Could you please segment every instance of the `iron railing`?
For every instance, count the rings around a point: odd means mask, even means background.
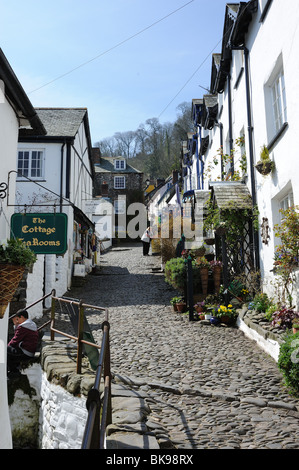
[[[85,304],[81,301],[76,301],[72,299],[62,298],[56,297],[56,293],[54,289],[52,292],[44,296],[26,307],[27,310],[51,296],[51,319],[38,328],[39,331],[50,324],[50,337],[51,341],[55,341],[55,333],[76,341],[77,343],[77,374],[81,374],[82,368],[83,345],[93,346],[99,350],[99,356],[94,385],[88,394],[87,399],[86,406],[88,410],[88,415],[82,442],[82,449],[103,449],[105,446],[106,427],[112,423],[111,392],[110,344],[110,325],[108,319],[108,309],[91,305]],[[55,328],[56,301],[60,303],[78,307],[79,316],[78,321],[78,329],[77,336],[71,335]],[[102,323],[101,327],[103,332],[101,346],[89,341],[83,339],[84,327],[84,309],[87,308],[105,312],[105,319]],[[101,397],[100,386],[102,378],[104,385],[104,391]],[[13,314],[10,319],[17,315]]]

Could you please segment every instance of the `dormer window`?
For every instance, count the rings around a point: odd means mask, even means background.
[[[126,160],[124,159],[118,159],[114,160],[114,166],[115,170],[125,170],[126,168]]]

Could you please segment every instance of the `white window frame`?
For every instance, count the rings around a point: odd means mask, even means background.
[[[40,180],[44,179],[45,157],[45,149],[19,149],[18,151],[17,164],[17,168],[19,173],[20,170],[20,174],[18,173],[17,180],[25,180],[29,178],[33,180]],[[36,160],[40,162],[40,168],[34,168],[33,162],[34,162],[33,153],[40,154],[38,160]],[[27,153],[28,161],[28,167],[24,169],[24,160],[23,161],[23,165],[20,165],[20,156],[22,153],[22,160]],[[38,175],[34,174],[36,171],[40,171]]]
[[[125,159],[118,159],[114,161],[114,166],[116,170],[125,170],[126,168],[126,163]]]
[[[125,176],[115,176],[114,179],[114,189],[125,189],[126,187],[126,181]]]
[[[283,60],[282,54],[280,54],[264,84],[265,104],[265,108],[268,142],[267,146],[269,150],[272,150],[278,140],[283,134],[288,127],[287,118],[287,102],[284,71]]]
[[[291,190],[286,196],[279,200],[279,209],[284,211],[288,209],[294,205],[294,200],[293,193]],[[282,219],[282,215],[281,213],[281,217]]]
[[[274,124],[274,128],[276,135],[280,131],[283,126],[287,121],[287,108],[286,99],[285,82],[283,69],[281,69],[279,73],[276,77],[271,87],[272,103],[273,114]]]
[[[115,214],[125,214],[126,212],[126,200],[124,199],[116,199],[114,202],[114,208]]]

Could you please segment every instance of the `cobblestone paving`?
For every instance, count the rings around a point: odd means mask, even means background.
[[[109,308],[109,318],[111,326],[111,351],[112,371],[115,377],[132,384],[133,388],[146,392],[151,397],[148,401],[151,411],[148,424],[154,429],[157,437],[166,442],[170,440],[176,449],[216,449],[220,448],[239,449],[299,449],[299,400],[289,395],[283,384],[282,376],[274,360],[263,352],[237,328],[203,326],[198,322],[189,322],[187,317],[173,312],[169,302],[176,293],[164,282],[164,275],[155,271],[160,265],[160,258],[155,256],[143,257],[141,245],[125,245],[111,249],[102,256],[100,275],[89,276],[84,288],[73,288],[69,294],[91,304]],[[101,319],[94,310],[86,313],[95,338],[100,342],[99,324]]]

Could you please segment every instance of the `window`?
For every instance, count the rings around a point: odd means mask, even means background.
[[[123,159],[117,159],[116,161],[115,159],[114,165],[116,170],[124,170],[126,167],[126,161]]]
[[[21,178],[22,176],[34,179],[39,179],[44,177],[44,151],[40,150],[23,150],[18,152],[18,177]]]
[[[114,188],[117,189],[125,189],[125,177],[123,176],[117,176],[115,177],[114,178]]]
[[[266,119],[268,140],[268,149],[271,150],[278,141],[288,127],[287,118],[287,109],[286,92],[284,72],[282,55],[280,55],[269,77],[264,86]]]
[[[114,201],[114,206],[115,214],[125,214],[126,212],[126,200],[122,199],[118,199]]]
[[[284,198],[280,200],[280,210],[282,210],[284,211],[293,206],[294,204],[293,192],[289,192]]]
[[[274,115],[274,125],[276,133],[278,133],[287,119],[286,97],[285,90],[285,85],[284,74],[281,70],[279,74],[276,78],[271,88],[272,90],[272,103]]]

